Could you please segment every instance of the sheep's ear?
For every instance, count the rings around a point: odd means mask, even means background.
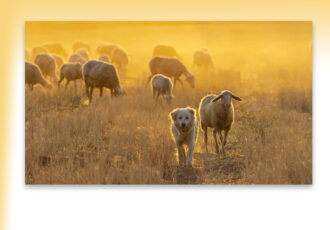
[[[216,102],[218,100],[223,97],[223,94],[221,94],[219,95],[214,98],[213,98],[212,102]]]
[[[232,93],[232,98],[233,98],[238,101],[242,101],[243,100],[239,97],[233,94]]]
[[[173,110],[170,114],[171,117],[173,121],[176,120],[177,112],[176,108],[175,110]]]
[[[195,110],[195,109],[189,107],[187,108],[192,115],[195,116],[196,111]]]

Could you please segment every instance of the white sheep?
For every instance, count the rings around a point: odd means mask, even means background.
[[[231,101],[231,97],[232,98],[239,101],[243,100],[231,92],[227,90],[223,90],[220,95],[208,95],[203,98],[202,99],[199,106],[199,112],[201,123],[201,127],[204,132],[204,140],[205,144],[206,154],[208,154],[207,141],[207,127],[213,128],[213,135],[215,143],[216,152],[219,154],[219,149],[217,141],[216,134],[218,133],[221,141],[222,147],[222,154],[226,157],[225,149],[224,147],[227,141],[227,137],[228,133],[232,126],[234,119],[234,107]],[[221,133],[224,130],[224,140]]]
[[[171,104],[171,101],[173,97],[172,92],[172,83],[171,79],[161,74],[157,74],[153,76],[152,81],[153,96],[156,100],[157,103],[159,96],[160,96],[164,95],[169,104]]]

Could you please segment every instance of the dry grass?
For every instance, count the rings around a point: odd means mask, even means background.
[[[175,98],[171,108],[165,103],[161,106],[155,106],[149,86],[145,86],[142,75],[148,76],[144,70],[139,78],[123,81],[122,86],[128,92],[127,96],[111,98],[108,92],[100,99],[96,89],[93,104],[87,105],[82,83],[76,93],[72,85],[66,90],[62,88],[48,91],[38,87],[32,92],[26,88],[26,184],[175,184],[179,183],[204,184],[312,184],[312,89],[304,90],[281,88],[270,93],[265,90],[251,90],[257,83],[243,83],[236,71],[222,71],[198,74],[197,88],[191,89],[187,84],[183,92],[180,85],[174,93]],[[230,133],[227,149],[228,157],[224,159],[214,153],[213,139],[209,138],[209,145],[212,153],[208,158],[204,154],[203,134],[200,130],[193,160],[193,168],[177,168],[177,154],[169,130],[170,121],[168,115],[172,108],[190,106],[197,108],[200,100],[206,93],[217,93],[224,89],[223,85],[243,98],[243,102],[234,102],[236,113],[236,120]]]

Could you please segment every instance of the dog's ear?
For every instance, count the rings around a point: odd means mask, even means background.
[[[170,115],[173,121],[177,120],[176,119],[177,113],[177,109],[173,110],[170,114]]]
[[[196,110],[190,107],[187,107],[187,108],[192,115],[195,116],[196,111],[194,111]]]

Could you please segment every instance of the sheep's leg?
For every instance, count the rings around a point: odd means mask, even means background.
[[[154,75],[150,75],[148,78],[147,83],[148,84],[153,76]]]
[[[173,88],[174,90],[176,86],[176,83],[177,79],[175,78],[174,77]]]
[[[202,124],[202,128],[204,132],[204,142],[205,146],[206,154],[208,154],[208,149],[207,144],[208,140],[207,133],[207,127]]]
[[[61,78],[58,82],[58,88],[60,88],[60,85],[64,78]]]
[[[189,142],[188,149],[188,157],[187,162],[188,166],[192,167],[192,160],[194,151],[195,143],[195,139],[193,142],[192,140],[190,144]]]
[[[103,95],[103,87],[100,87],[100,97],[104,96]]]
[[[153,98],[155,98],[156,92],[155,93],[155,88],[153,88]]]
[[[90,88],[90,102],[92,102],[93,91],[94,87],[92,85]]]
[[[66,82],[65,88],[66,90],[70,82],[68,79]]]
[[[226,156],[224,145],[223,137],[221,133],[221,129],[218,133],[221,141],[222,147],[222,153],[225,158]]]
[[[33,84],[28,84],[29,87],[32,92],[33,90]]]
[[[229,131],[230,130],[225,130],[224,137],[224,146],[225,146],[227,142],[227,138]]]
[[[88,97],[89,98],[90,98],[89,91],[89,89],[87,85],[85,83],[86,90],[86,94]]]
[[[76,80],[74,80],[74,85],[75,91],[77,91],[77,87]]]
[[[181,84],[181,85],[184,90],[184,87],[183,82],[179,79],[176,80]]]
[[[219,152],[219,148],[217,140],[217,135],[216,137],[217,132],[214,128],[213,133],[213,134],[215,145],[216,152],[217,154],[221,153]]]
[[[184,148],[182,144],[177,143],[178,150],[179,160],[179,166],[183,167],[185,163],[185,152]]]

